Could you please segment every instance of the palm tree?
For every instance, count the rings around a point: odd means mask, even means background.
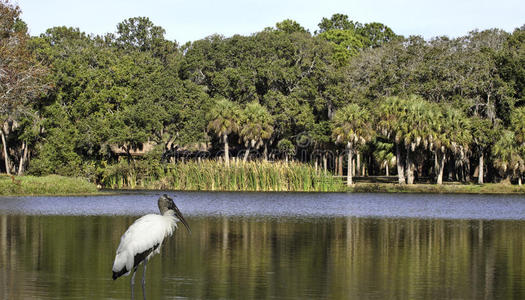
[[[393,153],[393,143],[388,142],[384,142],[378,139],[374,143],[376,147],[373,153],[374,158],[380,165],[380,169],[385,168],[385,175],[388,176],[390,175],[389,169],[392,164],[392,167],[395,161],[395,156]]]
[[[505,182],[509,183],[512,175],[520,175],[525,169],[525,164],[522,156],[523,152],[521,150],[517,141],[515,132],[508,130],[503,130],[498,141],[494,145],[492,148],[492,155],[494,160],[494,164],[500,171],[505,178]],[[521,176],[518,176],[518,181],[521,186]]]
[[[336,112],[333,121],[332,137],[336,140],[336,143],[345,143],[348,153],[347,182],[348,187],[353,184],[352,171],[352,164],[353,154],[357,145],[359,144],[363,144],[371,139],[374,133],[374,132],[371,126],[372,123],[370,113],[365,109],[356,104],[349,104]]]
[[[442,184],[444,165],[447,152],[459,158],[461,164],[465,160],[466,160],[470,145],[472,141],[471,127],[471,121],[463,112],[448,105],[443,107],[440,112],[438,108],[432,110],[437,113],[433,127],[434,134],[432,137],[431,149],[434,151],[436,163],[436,184]]]
[[[241,120],[240,135],[244,142],[247,149],[244,156],[243,161],[247,161],[251,148],[257,149],[263,145],[264,140],[269,139],[273,132],[273,118],[266,108],[260,105],[258,102],[254,101],[246,105]]]
[[[221,137],[224,144],[224,160],[227,166],[229,166],[229,154],[228,135],[239,131],[239,122],[241,118],[241,110],[238,104],[226,99],[219,99],[211,109],[208,114],[207,118],[209,121],[207,129],[213,131],[220,139]]]
[[[296,149],[292,142],[289,140],[285,138],[286,139],[281,139],[277,144],[277,149],[285,156],[285,160],[288,164],[289,158],[290,156],[294,156],[296,153]]]
[[[525,159],[525,107],[519,107],[514,110],[511,116],[511,122],[512,128],[515,134],[518,150],[522,160]],[[521,186],[521,176],[523,172],[522,170],[518,175],[518,182]]]
[[[415,166],[415,162],[411,154],[415,151],[416,147],[428,148],[430,140],[433,135],[432,124],[431,120],[434,118],[433,114],[435,108],[430,103],[419,97],[415,96],[411,96],[406,103],[405,118],[400,121],[399,125],[400,127],[397,134],[399,140],[402,140],[406,149],[406,164],[407,184],[413,184],[415,179],[414,174]]]
[[[375,111],[377,115],[376,118],[379,120],[376,125],[376,130],[388,139],[392,140],[395,146],[396,160],[398,179],[399,184],[405,184],[405,176],[404,178],[405,168],[403,162],[402,156],[404,148],[402,143],[401,124],[406,119],[407,111],[406,107],[408,105],[406,100],[398,97],[388,97],[383,99]]]
[[[478,117],[480,116],[474,116],[470,118],[472,138],[472,147],[475,151],[479,157],[478,162],[478,184],[484,184],[484,174],[485,154],[489,152],[490,146],[495,142],[496,134],[494,127],[492,123],[489,119]]]

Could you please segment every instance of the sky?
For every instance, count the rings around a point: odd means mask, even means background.
[[[428,39],[435,36],[459,37],[474,29],[499,28],[509,32],[525,24],[525,0],[501,0],[497,1],[475,0],[370,0],[366,1],[346,0],[266,0],[262,1],[248,0],[148,0],[11,0],[12,3],[18,3],[22,10],[22,18],[28,25],[31,35],[38,35],[55,26],[66,26],[77,27],[86,33],[103,34],[116,31],[116,25],[127,18],[141,16],[149,17],[155,25],[163,27],[166,31],[165,37],[170,40],[176,40],[179,44],[204,38],[217,33],[227,37],[235,34],[248,35],[272,26],[285,19],[295,20],[312,33],[318,29],[318,24],[324,16],[328,18],[335,13],[342,13],[348,15],[350,19],[361,23],[380,22],[392,28],[395,33],[405,35],[420,35]]]

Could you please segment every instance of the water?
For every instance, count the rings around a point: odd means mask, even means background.
[[[240,193],[176,193],[175,201],[192,227],[191,236],[182,229],[164,244],[160,255],[155,256],[147,266],[147,299],[525,299],[525,196],[362,194]],[[121,234],[139,215],[156,212],[157,193],[148,192],[92,197],[0,197],[0,299],[129,299],[129,276],[111,280],[111,266]],[[141,296],[140,284],[141,270],[137,274],[136,295]]]

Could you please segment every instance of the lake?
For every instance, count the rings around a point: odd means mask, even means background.
[[[164,244],[160,254],[153,257],[147,265],[147,299],[525,299],[525,197],[509,195],[367,194],[324,193],[235,193],[169,192],[192,228],[191,235],[182,227]],[[129,299],[129,276],[112,281],[111,272],[114,255],[122,234],[139,215],[158,212],[156,201],[161,192],[131,192],[114,195],[81,197],[0,197],[0,299]],[[142,268],[138,269],[135,288],[136,299],[142,299],[140,283]]]

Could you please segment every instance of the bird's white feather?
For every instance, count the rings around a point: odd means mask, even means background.
[[[129,274],[133,267],[135,255],[141,253],[158,245],[157,249],[150,254],[147,258],[148,259],[157,252],[158,254],[164,238],[172,235],[175,228],[177,227],[176,222],[178,219],[171,213],[166,213],[165,215],[149,214],[137,219],[127,230],[122,237],[118,248],[117,248],[115,260],[112,268],[114,272],[120,271],[125,266],[128,271],[125,275]]]

